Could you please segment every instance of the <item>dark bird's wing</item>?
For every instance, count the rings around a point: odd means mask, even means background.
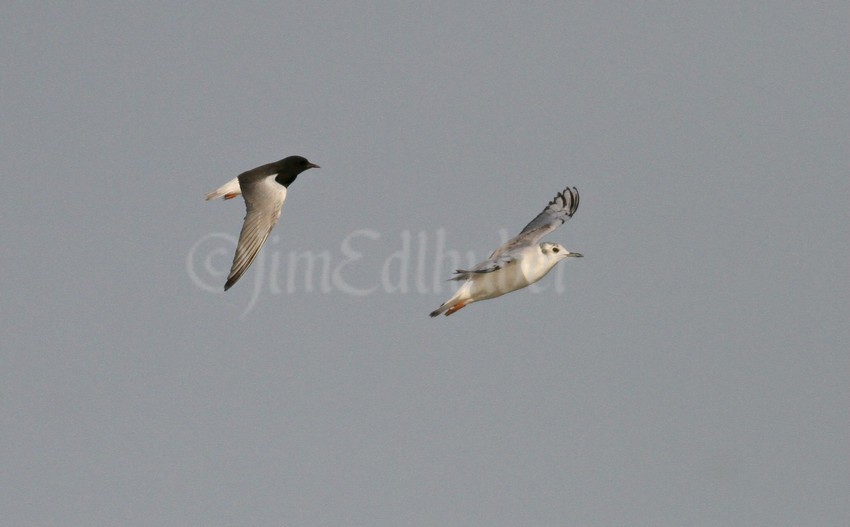
[[[259,175],[250,171],[238,177],[247,211],[228,278],[224,287],[225,291],[238,281],[252,263],[265,242],[280,216],[287,192],[287,188],[279,184],[270,175]]]

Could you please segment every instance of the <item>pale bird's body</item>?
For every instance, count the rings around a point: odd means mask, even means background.
[[[566,258],[583,256],[569,251],[559,244],[550,242],[537,243],[542,237],[553,231],[571,217],[578,208],[579,198],[578,191],[574,188],[567,188],[553,199],[542,212],[523,229],[520,234],[510,240],[493,252],[488,259],[467,270],[456,270],[457,276],[451,280],[466,280],[452,297],[429,315],[433,317],[443,313],[447,316],[471,303],[497,297],[528,286],[538,281],[551,271],[553,267]]]

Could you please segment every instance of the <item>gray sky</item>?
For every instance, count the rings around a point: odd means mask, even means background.
[[[341,5],[43,3],[9,4],[1,17],[0,150],[7,188],[1,216],[0,510],[8,525],[307,526],[850,525],[848,265],[850,95],[846,3],[529,3],[376,2]],[[429,319],[428,313],[450,296],[451,255],[484,257],[567,185],[579,187],[582,205],[573,219],[548,238],[586,256],[560,265],[539,287],[468,307],[449,318]],[[202,197],[240,171],[298,153],[323,166],[298,178],[263,257],[228,294],[220,293],[244,212],[242,200],[208,203]]]

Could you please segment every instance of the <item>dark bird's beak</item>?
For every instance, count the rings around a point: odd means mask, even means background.
[[[568,256],[571,257],[576,257],[580,258],[584,256],[580,253],[570,252]]]
[[[308,167],[311,168],[322,168],[318,165],[313,163],[308,163]]]

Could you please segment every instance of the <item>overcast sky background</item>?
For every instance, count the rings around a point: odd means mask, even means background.
[[[355,2],[340,4],[21,2],[6,4],[0,23],[0,151],[3,173],[0,327],[0,514],[7,525],[307,526],[850,525],[850,360],[848,236],[850,85],[847,3],[733,2],[688,3]],[[586,256],[563,264],[533,290],[469,306],[449,318],[429,319],[428,313],[451,295],[449,250],[484,258],[507,235],[515,234],[567,185],[579,187],[582,205],[572,220],[547,238]],[[220,293],[244,213],[243,201],[204,202],[205,194],[246,169],[298,153],[323,166],[298,177],[263,257],[228,294]],[[324,254],[338,277],[323,288],[320,277],[295,274],[286,288],[288,258]]]

